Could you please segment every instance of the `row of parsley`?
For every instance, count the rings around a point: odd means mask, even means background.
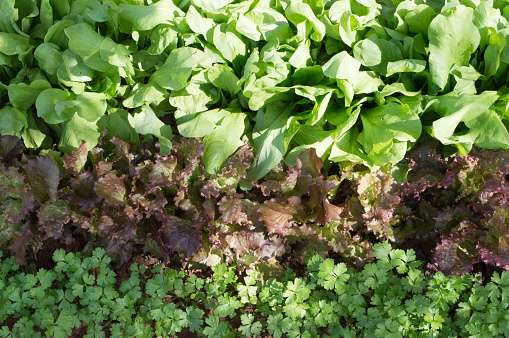
[[[161,264],[156,265],[149,274],[144,265],[132,264],[130,277],[118,284],[116,273],[110,269],[110,259],[101,248],[96,248],[91,257],[82,258],[80,253],[67,253],[62,249],[56,250],[52,256],[57,265],[51,270],[40,269],[35,273],[22,272],[11,257],[0,260],[0,324],[0,337],[68,337],[78,326],[87,325],[87,337],[105,337],[105,331],[110,331],[112,337],[146,337],[175,335],[185,329],[204,337],[245,337],[269,334],[275,337],[355,337],[359,335],[377,337],[413,337],[437,334],[450,337],[485,334],[500,336],[509,333],[507,290],[509,286],[509,273],[494,274],[490,282],[484,286],[479,275],[445,276],[440,272],[425,277],[413,251],[393,250],[387,242],[374,245],[374,261],[358,271],[317,255],[307,255],[307,273],[298,277],[291,269],[287,269],[284,277],[278,280],[271,278],[261,282],[261,275],[256,270],[245,270],[241,278],[234,267],[220,264],[212,268],[212,277],[202,278],[183,270],[161,269]]]

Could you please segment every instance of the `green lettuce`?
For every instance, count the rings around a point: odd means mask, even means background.
[[[210,173],[219,172],[231,156],[246,142],[254,146],[256,159],[243,184],[245,188],[268,173],[283,160],[292,166],[301,151],[314,148],[327,167],[333,162],[358,162],[375,169],[386,164],[399,162],[425,132],[460,154],[467,154],[473,146],[488,148],[509,148],[508,120],[509,32],[506,7],[503,2],[489,0],[449,2],[393,1],[378,2],[373,0],[303,1],[161,0],[157,1],[65,0],[1,0],[0,25],[0,134],[20,136],[27,148],[50,148],[53,141],[63,153],[77,149],[83,140],[93,147],[103,137],[119,136],[122,140],[138,143],[157,138],[157,151],[164,155],[172,153],[172,135],[203,138],[205,168]]]

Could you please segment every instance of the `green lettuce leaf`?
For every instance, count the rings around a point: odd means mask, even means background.
[[[304,38],[310,33],[310,38],[315,41],[321,41],[325,35],[325,25],[318,19],[313,11],[310,6],[306,3],[291,3],[285,10],[285,14],[289,21],[293,23],[297,27],[298,31],[298,36]],[[302,29],[305,32],[301,32]]]
[[[194,70],[198,70],[200,68],[208,68],[212,67],[212,61],[209,56],[202,51],[201,50],[189,47],[182,47],[172,51],[162,67],[157,70],[151,77],[151,81],[155,81],[158,85],[166,89],[175,90],[180,90],[185,88],[188,84],[189,78]]]
[[[170,141],[172,134],[171,126],[165,124],[157,117],[152,109],[147,105],[141,107],[141,110],[133,116],[129,114],[128,119],[131,125],[136,131],[138,133],[144,135],[152,135],[158,137],[160,144],[160,151],[163,156],[171,154],[171,141]]]
[[[294,119],[289,118],[292,113],[294,104],[289,104],[282,101],[271,103],[265,110],[259,110],[256,117],[256,124],[253,133],[256,160],[248,172],[246,181],[250,182],[259,179],[269,172],[274,166],[278,164],[286,153],[291,140],[299,128],[299,123]]]
[[[486,91],[478,95],[474,95],[466,94],[458,96],[454,95],[446,95],[438,97],[430,104],[429,109],[432,109],[442,116],[442,117],[433,122],[432,129],[434,137],[444,144],[467,144],[462,146],[470,149],[475,139],[474,134],[462,133],[456,134],[456,129],[461,122],[473,121],[469,125],[477,125],[473,120],[477,119],[480,115],[486,112],[496,101],[500,96],[497,92],[491,91]]]
[[[462,66],[468,66],[470,61],[471,55],[478,48],[480,41],[480,36],[479,29],[473,24],[473,9],[462,5],[449,8],[438,15],[431,21],[428,31],[430,56],[429,57],[430,69],[433,81],[443,90],[446,86],[451,68],[455,65]]]
[[[76,114],[74,114],[72,118],[65,123],[61,137],[58,146],[59,150],[65,153],[70,154],[74,150],[79,148],[83,141],[86,141],[88,146],[91,148],[95,147],[98,143],[99,138],[101,134],[96,123],[90,122]]]
[[[362,110],[360,115],[362,122],[363,130],[359,137],[367,155],[371,158],[374,164],[379,166],[389,162],[395,163],[403,159],[406,152],[407,141],[415,142],[419,137],[422,130],[421,122],[419,118],[408,106],[394,102],[390,102],[384,105],[374,108]]]
[[[0,111],[0,135],[12,135],[20,137],[22,134],[23,129],[28,127],[27,113],[16,108],[11,106],[4,106]]]
[[[161,0],[148,6],[133,5],[121,3],[119,6],[121,10],[120,17],[130,22],[133,27],[133,31],[147,31],[152,29],[158,25],[171,22],[174,17],[179,16],[184,16],[184,13],[170,0]]]
[[[210,173],[215,173],[220,169],[223,164],[238,148],[244,144],[240,139],[244,132],[244,122],[246,115],[239,112],[235,112],[225,116],[222,120],[220,125],[211,132],[206,135],[203,140],[204,144],[204,150],[203,161],[206,171]]]
[[[51,84],[45,80],[39,79],[32,82],[28,85],[24,83],[14,84],[9,85],[7,89],[8,90],[9,100],[12,105],[17,108],[24,111],[34,104],[39,94],[43,91],[47,89],[51,88]]]

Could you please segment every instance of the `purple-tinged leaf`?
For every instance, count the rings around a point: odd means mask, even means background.
[[[70,210],[67,203],[68,202],[58,199],[54,201],[49,201],[45,202],[37,212],[39,228],[39,230],[46,234],[45,239],[50,237],[55,239],[60,238],[63,232],[63,226],[69,222],[71,218],[70,215]]]
[[[438,219],[437,213],[437,209],[426,200],[422,199],[418,204],[417,210],[408,210],[401,207],[399,213],[395,217],[401,217],[402,219],[395,231],[395,236],[398,243],[408,242],[411,243],[415,240],[428,240],[432,237],[434,238],[440,236],[435,230],[437,229],[435,224]],[[436,243],[433,243],[433,248],[434,246]]]
[[[308,148],[300,153],[298,157],[301,162],[301,170],[309,173],[314,178],[321,176],[321,171],[323,168],[323,160],[317,156],[315,148]]]
[[[25,257],[25,253],[27,245],[29,241],[33,236],[33,234],[29,229],[25,229],[25,234],[17,236],[13,236],[13,242],[8,248],[13,252],[14,256],[14,260],[16,264],[23,266],[27,265]]]
[[[133,210],[129,210],[131,206],[126,206],[125,210],[121,210],[115,209],[113,213],[110,214],[118,226],[117,230],[110,236],[110,238],[119,242],[128,242],[137,238],[138,224],[143,218],[141,214],[137,213]]]
[[[210,222],[212,222],[216,217],[216,206],[215,201],[209,198],[205,200],[202,205],[203,209],[203,213],[204,219],[205,219]]]
[[[7,219],[12,222],[17,222],[21,221],[28,212],[26,201],[19,199],[15,199],[9,198],[2,201],[0,208],[0,212],[4,213]],[[32,199],[30,209],[33,209],[34,200]]]
[[[394,231],[388,222],[382,220],[384,218],[389,220],[393,213],[387,210],[382,210],[373,214],[367,213],[366,216],[365,225],[369,231],[373,232],[378,237],[383,239],[387,239],[391,241],[395,241]]]
[[[286,171],[282,171],[277,173],[274,178],[270,178],[271,172],[278,168],[276,167],[265,177],[270,179],[260,183],[256,182],[252,182],[254,186],[259,188],[264,196],[270,196],[271,193],[276,193],[280,192],[284,195],[286,194],[290,194],[296,187],[300,173],[300,170],[295,167],[290,167],[286,168]]]
[[[23,145],[20,138],[14,136],[8,135],[0,135],[0,161],[6,166],[11,166],[23,152]]]
[[[65,154],[62,159],[64,168],[70,170],[73,174],[77,175],[81,173],[84,169],[88,156],[87,142],[83,141],[79,147],[71,152],[71,155]]]
[[[140,208],[146,213],[147,217],[150,217],[150,215],[163,209],[168,202],[168,201],[163,195],[161,191],[158,187],[153,187],[145,192],[144,194],[140,194],[136,193],[129,196],[129,198],[133,203],[136,206]]]
[[[161,213],[159,218],[162,224],[158,232],[160,234],[162,241],[167,249],[171,250],[175,250],[183,254],[188,257],[195,255],[201,247],[202,237],[202,233],[197,229],[197,225],[194,223],[166,213]]]
[[[84,229],[91,233],[91,234],[96,235],[97,233],[97,228],[94,224],[94,223],[91,216],[86,214],[82,214],[78,212],[71,212],[70,216],[72,220],[72,224],[73,224],[82,229]]]
[[[477,189],[475,179],[473,179],[475,175],[474,171],[478,164],[479,159],[469,155],[465,156],[458,156],[454,157],[453,162],[449,164],[447,172],[442,179],[441,184],[444,188],[451,186],[454,188],[459,187],[460,193],[456,200],[476,194],[475,193]]]
[[[119,211],[113,212],[113,210],[106,210],[110,214],[104,214],[96,219],[96,225],[98,230],[110,240],[121,243],[127,242],[136,238],[137,236],[137,220],[134,220],[129,217],[128,216],[125,211],[117,212]]]
[[[400,198],[397,192],[397,185],[393,178],[379,169],[377,172],[365,174],[358,180],[358,186],[357,190],[359,195],[359,199],[364,208],[365,213],[363,215],[365,224],[369,230],[375,233],[378,237],[395,241],[394,232],[390,223],[394,214],[396,207],[400,202]]]
[[[272,243],[268,240],[267,240],[262,232],[254,232],[240,231],[233,234],[230,234],[225,237],[225,240],[228,245],[230,249],[234,250],[235,254],[237,258],[243,253],[248,253],[252,250],[261,250],[265,245],[269,245]]]
[[[201,186],[194,186],[194,182],[198,180],[203,181],[204,168],[200,158],[203,156],[203,144],[197,139],[186,139],[184,138],[174,144],[174,149],[177,154],[177,167],[175,173],[175,184],[178,188],[176,194],[173,199],[176,206],[194,218],[199,218],[199,215],[203,199],[200,190]]]
[[[116,230],[116,225],[112,218],[108,216],[104,215],[99,217],[96,220],[96,225],[98,230],[103,234],[108,235],[112,233]]]
[[[310,226],[306,224],[300,226],[295,226],[287,230],[284,235],[285,241],[289,244],[294,244],[293,247],[294,251],[300,252],[302,259],[307,252],[312,251],[321,256],[324,257],[330,249],[331,249],[326,240],[325,240]]]
[[[108,160],[108,161],[113,163],[113,169],[120,170],[121,173],[133,175],[134,173],[134,167],[132,162],[134,159],[134,154],[130,153],[131,148],[131,144],[125,142],[120,138],[116,135],[112,137],[111,142],[114,145],[113,154]]]
[[[5,246],[11,242],[13,235],[20,235],[20,228],[22,228],[22,222],[13,222],[7,219],[6,215],[0,210],[0,249],[5,249]]]
[[[113,268],[115,269],[119,269],[119,267],[130,261],[131,258],[134,251],[134,244],[132,241],[124,242],[109,241],[107,246],[105,248],[105,254],[111,258],[114,263]]]
[[[173,199],[175,206],[181,209],[181,210],[194,215],[198,214],[198,210],[196,204],[195,206],[190,198],[189,199],[187,193],[188,189],[185,187],[181,187],[177,192]]]
[[[326,224],[331,222],[332,221],[337,221],[341,220],[341,215],[343,212],[344,208],[336,206],[330,203],[326,200],[325,199],[323,203],[324,209],[324,223]]]
[[[200,159],[203,155],[204,147],[203,143],[197,139],[188,139],[182,138],[179,142],[174,145],[174,150],[176,151],[178,162],[179,164],[177,168],[178,172],[178,178],[183,186],[188,186],[184,184],[187,183],[199,168],[201,163]],[[201,171],[203,171],[203,166],[201,166]]]
[[[108,173],[110,173],[113,169],[113,162],[100,161],[93,167],[95,167],[95,171],[98,177],[103,176]]]
[[[84,209],[89,209],[95,207],[97,203],[101,202],[101,199],[96,193],[94,189],[97,178],[95,172],[91,173],[86,171],[78,175],[69,179],[68,186],[71,188],[64,188],[65,190],[64,196],[72,203]]]
[[[60,172],[58,166],[47,157],[38,157],[29,160],[23,167],[23,169],[27,182],[29,182],[31,192],[37,201],[41,204],[49,200],[54,200],[56,197],[57,190],[60,179]]]
[[[244,197],[241,201],[243,209],[242,208],[243,212],[247,215],[247,218],[249,223],[253,222],[254,223],[258,218],[258,212],[259,206],[260,206],[258,202],[245,198]]]
[[[328,181],[323,181],[320,177],[313,180],[315,183],[311,184],[309,188],[309,193],[310,197],[309,201],[307,205],[314,213],[314,218],[310,220],[319,224],[324,224],[329,222],[332,220],[337,220],[339,217],[338,213],[342,212],[340,208],[331,204],[327,201],[328,192],[336,188],[336,185]]]
[[[496,212],[483,226],[488,229],[480,239],[477,246],[479,252],[482,260],[486,263],[509,270],[509,224],[508,226],[509,218],[508,206],[506,202],[503,208],[498,209]]]
[[[286,228],[291,228],[294,216],[304,217],[305,215],[301,201],[296,195],[288,198],[282,198],[278,199],[274,198],[269,201],[267,201],[260,206],[258,212],[259,213],[258,220],[264,222],[266,227],[270,233],[284,234]]]
[[[236,194],[237,188],[241,179],[245,178],[254,158],[253,149],[246,144],[245,144],[237,150],[231,157],[226,160],[219,173],[211,177],[207,178],[200,190],[203,197],[208,198],[214,197],[219,198],[221,194],[226,195]]]
[[[115,205],[119,205],[125,203],[127,199],[126,196],[127,190],[123,174],[121,177],[117,176],[113,173],[108,173],[103,177],[98,180],[95,186],[95,191],[97,195],[103,198],[108,202]]]
[[[355,231],[357,231],[361,229],[364,220],[363,217],[363,213],[364,209],[361,203],[357,197],[353,196],[353,197],[348,198],[344,205],[343,215],[340,221],[341,224],[344,224],[345,227],[348,227]]]
[[[148,174],[149,184],[153,186],[162,187],[171,186],[175,179],[175,171],[177,164],[177,160],[174,156],[164,157],[156,156],[151,169]]]
[[[216,178],[210,179],[205,181],[203,185],[200,189],[201,196],[208,198],[217,198],[221,196],[221,194],[226,194],[228,195],[236,193],[236,186],[238,183],[238,179],[233,176],[228,177],[222,177],[218,175]]]
[[[284,254],[286,250],[283,239],[276,237],[271,238],[261,245],[260,248],[255,251],[256,255],[261,258],[269,258],[269,262],[272,257],[278,257]]]
[[[286,176],[285,176],[284,180],[281,181],[281,193],[286,194],[294,190],[297,184],[299,174],[299,170],[298,170],[294,167],[289,167],[286,172]]]
[[[254,183],[254,186],[260,188],[261,192],[262,192],[263,196],[270,196],[270,195],[273,191],[274,193],[279,191],[282,189],[281,184],[282,183],[276,180],[268,180],[260,184]]]
[[[454,228],[458,226],[462,221],[467,220],[474,220],[472,213],[464,206],[458,205],[460,206],[449,206],[439,209],[436,214],[433,218],[434,222],[434,228],[444,233],[448,233]],[[431,209],[429,212],[433,212]]]
[[[483,149],[482,151],[474,148],[470,155],[464,156],[456,156],[449,165],[447,173],[442,181],[442,185],[446,187],[451,186],[457,190],[457,200],[466,199],[476,199],[482,203],[486,203],[496,194],[507,185],[505,176],[509,173],[509,151],[501,149],[495,150]]]
[[[240,198],[233,196],[223,196],[221,200],[218,204],[218,209],[221,214],[220,219],[223,222],[227,224],[234,223],[240,224],[244,224],[248,222],[247,214],[243,210],[242,202]]]
[[[20,222],[28,213],[34,209],[35,205],[35,201],[34,197],[26,184],[24,175],[19,172],[18,168],[14,167],[10,167],[7,169],[0,165],[0,191],[1,195],[0,200],[3,205],[0,209],[7,217],[8,220],[12,222]]]
[[[145,215],[141,212],[140,212],[139,208],[134,208],[130,205],[125,205],[125,207],[123,211],[122,212],[123,216],[127,216],[131,221],[134,220],[140,221],[143,220]],[[146,216],[149,217],[153,214],[150,211],[146,210]]]
[[[423,136],[424,141],[413,148],[407,153],[410,163],[410,170],[407,177],[407,182],[403,183],[401,187],[401,196],[414,197],[412,198],[420,199],[420,194],[429,188],[436,186],[438,186],[447,169],[447,164],[441,157],[436,154],[436,148],[438,144],[438,141],[429,137]]]
[[[479,256],[476,249],[476,245],[479,235],[479,231],[476,230],[476,226],[468,221],[462,222],[462,227],[466,227],[461,233],[455,232],[451,233],[448,237],[442,236],[442,241],[436,247],[433,256],[433,260],[437,265],[439,270],[447,275],[451,274],[462,275],[469,273],[473,269],[473,264],[479,261]]]

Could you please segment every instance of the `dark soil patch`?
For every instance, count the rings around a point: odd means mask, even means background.
[[[28,245],[25,253],[25,258],[28,266],[35,265],[36,271],[42,268],[49,270],[53,269],[56,265],[53,259],[53,252],[59,249],[64,249],[66,253],[76,253],[82,251],[87,243],[87,240],[80,233],[76,232],[73,234],[67,233],[65,237],[56,239],[52,238],[49,238],[42,242],[39,246],[35,247],[31,245]]]

